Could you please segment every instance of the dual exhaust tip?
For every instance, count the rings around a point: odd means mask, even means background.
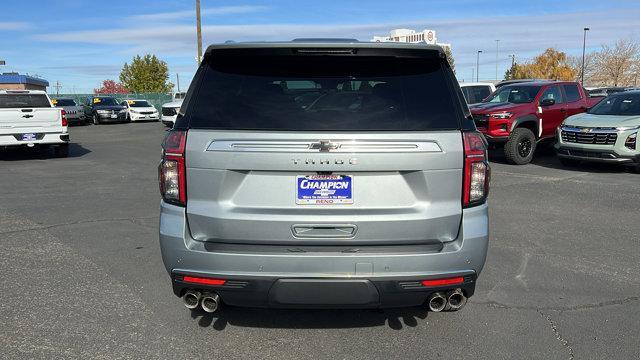
[[[196,290],[188,290],[183,297],[184,306],[191,310],[196,309],[199,305],[206,313],[214,313],[219,309],[221,302],[219,295],[215,293],[210,292],[206,292],[202,293]]]
[[[448,311],[455,311],[459,310],[466,305],[467,299],[461,290],[458,288],[445,293],[443,292],[436,292],[430,295],[427,301],[427,306],[429,310],[433,312]]]

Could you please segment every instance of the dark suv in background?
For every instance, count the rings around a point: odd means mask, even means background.
[[[120,104],[116,98],[108,96],[94,96],[87,98],[87,101],[84,105],[85,117],[91,120],[94,125],[109,122],[128,122],[127,117],[126,108]]]
[[[209,47],[190,87],[175,124],[164,140],[159,176],[162,197],[159,235],[162,255],[176,295],[182,297],[187,308],[215,312],[222,303],[240,306],[300,308],[362,308],[424,306],[432,311],[459,310],[472,294],[486,258],[489,234],[487,197],[489,178],[485,139],[476,129],[443,50],[431,45],[310,40],[276,43],[234,43]]]

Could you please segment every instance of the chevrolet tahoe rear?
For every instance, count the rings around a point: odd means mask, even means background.
[[[223,44],[209,47],[191,85],[173,127],[164,140],[159,173],[161,197],[160,242],[164,263],[175,292],[189,309],[218,310],[223,305],[294,308],[362,308],[423,306],[433,311],[459,310],[474,292],[476,281],[483,267],[488,247],[488,206],[486,201],[489,179],[485,140],[476,128],[441,47],[427,45],[297,41],[278,43]]]

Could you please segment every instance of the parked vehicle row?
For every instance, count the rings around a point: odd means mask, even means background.
[[[96,125],[104,123],[142,121],[160,121],[160,115],[157,109],[146,100],[140,99],[130,99],[119,102],[115,97],[109,96],[93,96],[87,98],[86,102],[80,105],[76,103],[74,99],[68,98],[64,98],[52,99],[52,103],[57,107],[64,109],[71,124],[88,124],[92,123]]]
[[[637,145],[637,137],[640,126],[640,90],[629,88],[609,88],[609,94],[607,98],[595,96],[601,92],[595,92],[590,96],[587,90],[575,82],[540,80],[513,80],[500,83],[496,91],[479,103],[471,103],[472,98],[465,95],[477,128],[482,132],[494,149],[502,148],[507,161],[513,164],[527,164],[532,160],[537,145],[544,142],[553,143],[562,164],[573,167],[582,161],[591,161],[617,163],[627,165],[640,172],[640,150]],[[469,89],[477,84],[460,84],[464,94],[464,85]]]

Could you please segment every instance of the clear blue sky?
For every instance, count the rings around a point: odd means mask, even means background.
[[[298,37],[353,37],[367,41],[374,35],[386,35],[391,28],[436,29],[439,42],[452,43],[458,78],[469,81],[476,61],[476,50],[482,50],[480,72],[480,79],[495,79],[496,39],[500,39],[499,72],[500,78],[510,64],[508,54],[515,54],[518,60],[527,60],[548,47],[555,47],[577,56],[581,51],[583,26],[592,28],[587,37],[588,48],[596,49],[603,44],[610,44],[623,37],[640,41],[640,1],[544,1],[498,1],[442,0],[428,1],[406,0],[366,1],[248,0],[244,1],[202,0],[204,44],[230,40],[286,40]],[[41,76],[53,83],[59,80],[63,87],[62,92],[90,92],[104,79],[116,79],[123,64],[137,54],[153,53],[168,62],[174,84],[176,72],[180,74],[183,89],[194,74],[196,49],[194,0],[116,0],[99,2],[75,0],[3,0],[0,15],[0,59],[6,60],[8,66],[0,66],[0,71],[15,71]]]

